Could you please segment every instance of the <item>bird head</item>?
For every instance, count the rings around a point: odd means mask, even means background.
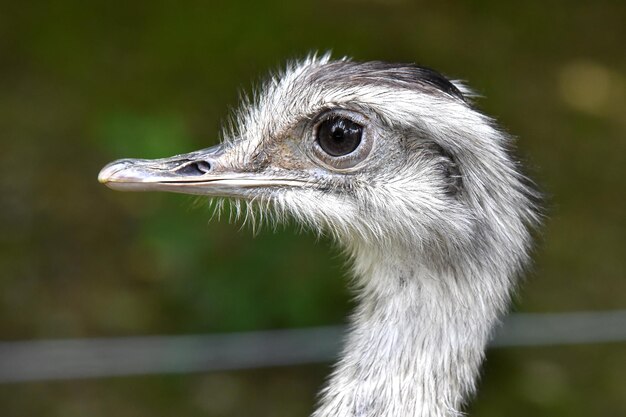
[[[134,191],[167,191],[237,199],[278,221],[291,217],[311,229],[332,235],[348,249],[375,248],[388,251],[390,247],[402,246],[439,264],[447,264],[455,257],[508,256],[518,248],[523,254],[528,243],[527,224],[536,220],[530,197],[533,193],[509,153],[510,138],[495,127],[492,120],[475,110],[469,101],[470,93],[463,85],[448,80],[435,71],[413,65],[376,62],[331,61],[326,54],[289,65],[285,71],[269,80],[253,100],[246,100],[221,145],[185,154],[157,160],[123,159],[109,164],[100,172],[99,181],[114,189]]]

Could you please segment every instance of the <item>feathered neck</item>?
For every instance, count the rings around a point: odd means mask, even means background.
[[[319,407],[313,417],[444,417],[459,416],[465,399],[472,393],[490,333],[509,298],[508,277],[492,277],[485,271],[454,273],[434,272],[420,263],[418,255],[410,253],[384,258],[371,251],[361,250],[355,253],[355,273],[358,287],[357,296],[359,303],[352,317],[351,327],[342,356],[322,395]]]

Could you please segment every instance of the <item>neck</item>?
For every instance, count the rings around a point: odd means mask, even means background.
[[[359,303],[353,316],[343,355],[322,395],[321,405],[313,417],[448,417],[461,415],[460,409],[466,397],[473,392],[475,382],[491,330],[508,299],[507,279],[477,273],[461,276],[457,273],[436,273],[415,262],[415,256],[406,256],[402,259],[385,259],[362,251],[355,256],[355,268],[359,290],[358,297]]]

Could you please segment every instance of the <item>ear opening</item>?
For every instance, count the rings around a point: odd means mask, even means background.
[[[443,187],[446,194],[451,197],[456,197],[463,190],[463,177],[459,166],[456,159],[452,153],[439,144],[434,142],[427,142],[425,147],[430,156],[435,162],[438,168],[440,169],[444,183],[443,182]]]

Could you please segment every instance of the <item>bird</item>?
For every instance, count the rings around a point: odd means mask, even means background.
[[[261,218],[270,223],[294,220],[307,229],[331,237],[348,259],[356,303],[340,356],[322,390],[312,417],[459,417],[474,394],[487,343],[510,304],[511,297],[530,261],[535,232],[541,222],[541,195],[534,182],[527,177],[515,152],[515,140],[475,106],[475,94],[464,83],[444,76],[434,70],[414,64],[334,59],[327,53],[289,62],[284,69],[271,76],[236,112],[219,145],[181,155],[159,159],[120,159],[103,167],[98,180],[112,189],[126,191],[164,191],[209,196],[220,203],[227,198],[244,218]]]

